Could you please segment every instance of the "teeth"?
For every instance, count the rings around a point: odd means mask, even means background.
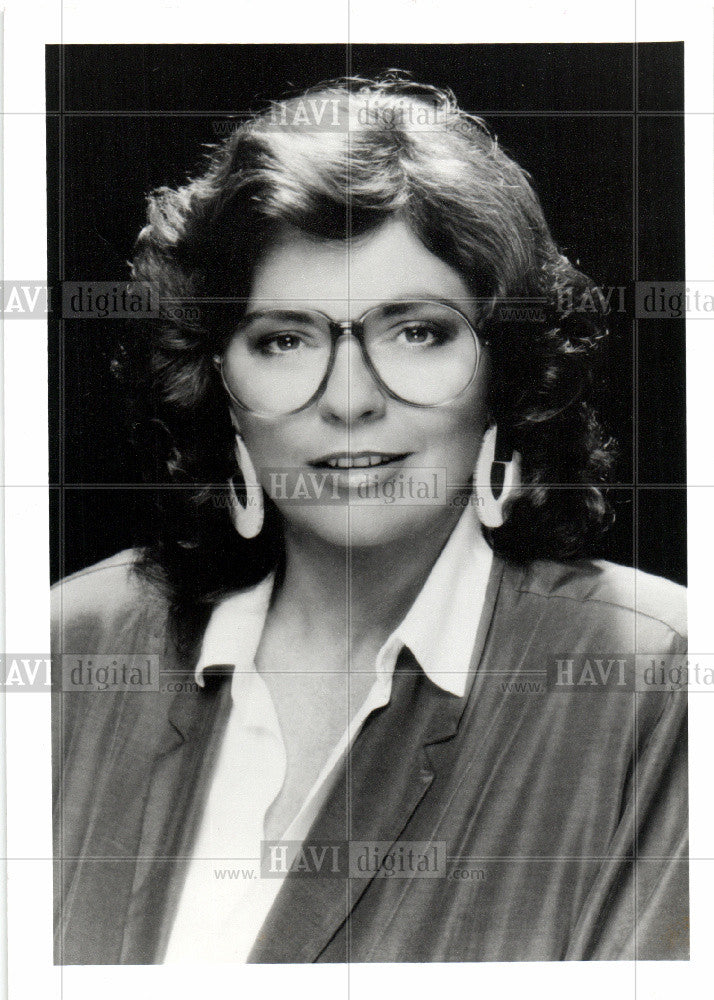
[[[370,456],[348,457],[342,457],[328,460],[327,464],[332,468],[346,469],[353,468],[366,468],[380,465],[390,461],[390,457],[377,455],[368,455]]]

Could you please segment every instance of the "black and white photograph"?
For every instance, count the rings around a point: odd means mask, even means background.
[[[693,238],[691,135],[712,117],[692,109],[692,49],[675,33],[621,40],[508,35],[379,33],[290,39],[277,27],[254,41],[249,32],[132,41],[121,33],[42,45],[44,114],[46,366],[34,403],[46,408],[45,527],[37,539],[50,574],[34,605],[49,641],[6,648],[6,691],[22,682],[45,698],[42,728],[10,710],[41,699],[8,697],[8,731],[35,728],[42,788],[27,776],[27,797],[42,825],[23,850],[43,894],[43,980],[67,1000],[93,993],[188,996],[198,989],[285,992],[280,967],[322,966],[300,985],[314,995],[428,993],[440,988],[564,995],[630,997],[705,996],[691,969],[712,914],[697,922],[709,875],[700,733],[714,669],[700,615],[706,600],[708,456],[691,398],[691,343],[708,339],[714,287]],[[26,292],[4,281],[6,317]]]
[[[63,312],[57,344],[58,481],[54,654],[62,661],[54,725],[58,963],[537,961],[688,957],[686,693],[649,678],[649,663],[668,674],[686,652],[686,505],[680,489],[684,412],[681,320],[651,318],[647,336],[630,336],[643,273],[682,278],[682,120],[663,113],[681,107],[682,47],[650,46],[479,47],[375,46],[75,48],[48,52],[48,98],[64,86],[60,133],[63,221],[57,232]],[[238,114],[224,119],[153,113],[152,102],[214,104],[227,83]],[[621,112],[633,98],[632,83],[663,118],[579,112],[603,103]],[[669,384],[669,409],[649,423],[648,385]],[[569,257],[557,243],[543,205],[551,201]],[[585,82],[579,94],[562,86],[575,69]],[[478,117],[476,95],[502,112]],[[638,214],[631,226],[632,190],[641,185]],[[530,114],[559,95],[561,110]],[[271,67],[256,95],[258,63]],[[146,216],[136,225],[143,184]],[[668,90],[651,87],[666,71]]]

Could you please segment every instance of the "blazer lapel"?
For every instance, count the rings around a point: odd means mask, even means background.
[[[129,965],[162,961],[189,861],[212,771],[231,707],[230,690],[232,668],[226,671],[216,670],[205,672],[205,688],[176,694],[170,706],[165,730],[154,757],[133,883],[132,895],[122,946],[121,962]]]
[[[394,842],[398,839],[433,780],[433,771],[425,749],[433,741],[447,738],[456,731],[462,700],[429,682],[409,650],[404,648],[395,669],[390,704],[370,715],[343,762],[336,780],[304,843],[338,845],[343,863],[347,861],[350,841],[368,841],[374,866],[366,877],[350,878],[289,872],[249,957],[250,962],[313,962],[346,920]]]
[[[440,745],[455,736],[469,696],[468,689],[462,699],[440,688],[428,679],[407,647],[400,652],[394,674],[391,702],[370,715],[345,757],[333,786],[304,843],[340,845],[343,862],[347,857],[349,841],[370,841],[371,873],[364,877],[350,878],[289,872],[248,958],[251,963],[295,963],[315,961],[336,935],[375,876],[376,870],[406,827],[433,781]],[[503,572],[503,562],[495,556],[471,660],[471,673],[478,667],[492,619]],[[346,942],[341,953],[331,951],[331,962],[348,961]]]

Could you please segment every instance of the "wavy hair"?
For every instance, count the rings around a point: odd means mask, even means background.
[[[160,574],[179,606],[208,606],[230,587],[255,582],[282,562],[281,518],[268,498],[264,531],[249,542],[234,533],[225,508],[225,483],[236,471],[226,397],[211,358],[222,351],[248,298],[254,267],[275,229],[285,222],[319,239],[344,241],[374,229],[396,214],[405,220],[427,249],[457,270],[481,303],[483,335],[488,338],[492,358],[488,406],[504,447],[522,452],[523,484],[504,526],[487,533],[492,546],[511,561],[580,555],[612,519],[603,492],[615,445],[606,440],[592,404],[595,356],[606,331],[605,309],[594,285],[556,247],[527,173],[500,146],[483,121],[460,110],[452,92],[415,82],[392,70],[377,79],[345,78],[321,84],[302,94],[273,103],[266,111],[236,125],[224,140],[210,148],[203,170],[177,189],[162,187],[148,195],[148,219],[137,241],[131,274],[158,289],[162,317],[140,333],[143,346],[131,375],[143,407],[134,424],[141,429],[141,450],[151,455],[150,479],[162,483],[159,538],[144,551],[143,572]],[[584,299],[596,307],[585,311],[577,307]]]

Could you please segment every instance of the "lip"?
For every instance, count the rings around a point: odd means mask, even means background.
[[[363,450],[358,452],[348,452],[344,451],[326,454],[308,462],[310,466],[317,468],[328,469],[335,471],[349,471],[355,469],[361,471],[383,467],[402,461],[411,455],[411,452],[403,453],[386,452],[378,450]]]

